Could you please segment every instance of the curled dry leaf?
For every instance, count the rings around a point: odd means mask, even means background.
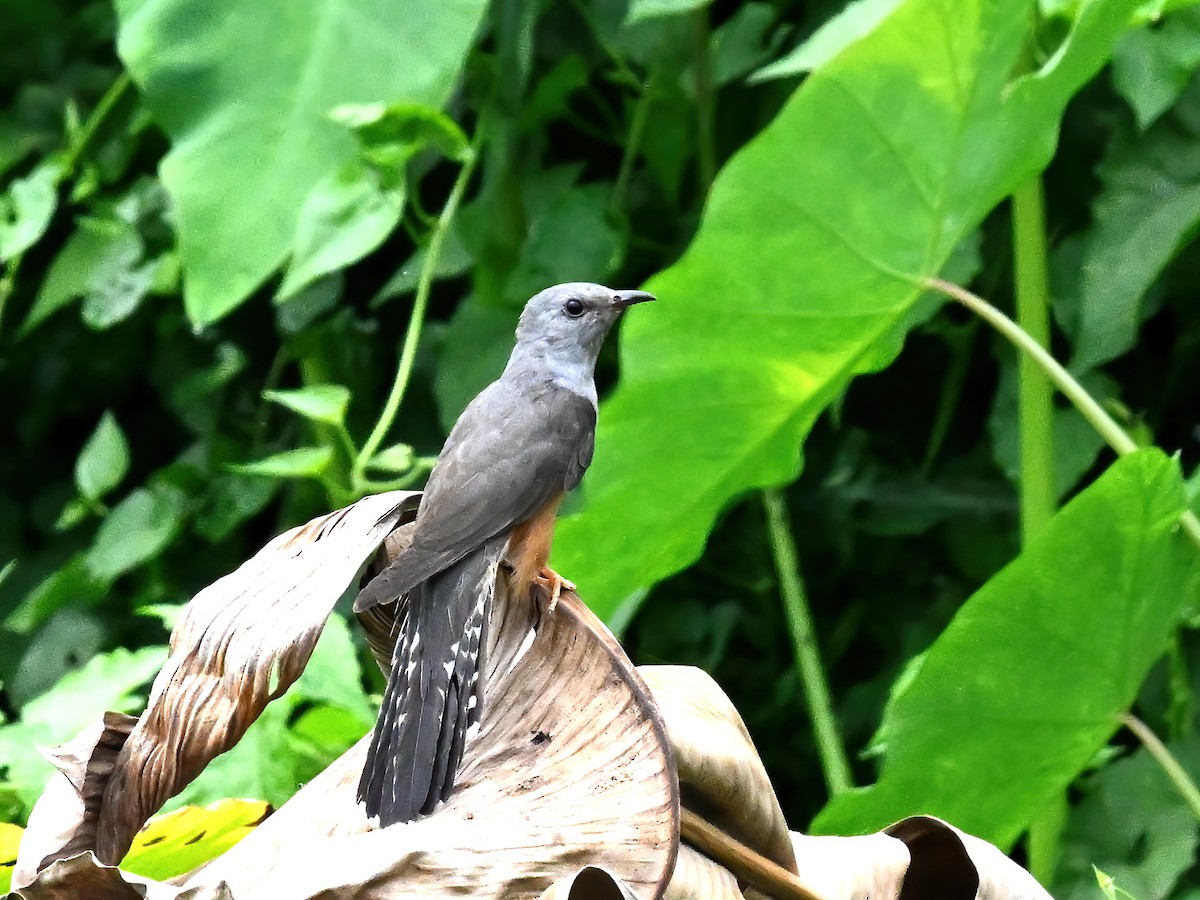
[[[380,565],[402,547],[418,496],[396,493],[372,497],[279,537],[241,568],[196,596],[172,637],[172,650],[141,720],[111,714],[55,756],[60,772],[34,811],[17,866],[23,896],[213,900],[232,898],[378,898],[453,894],[499,897],[737,897],[740,883],[766,886],[775,897],[875,898],[924,896],[998,898],[1049,896],[996,848],[926,817],[904,820],[884,833],[858,838],[818,838],[789,834],[765,771],[741,719],[722,690],[701,670],[673,667],[633,668],[613,637],[573,594],[564,594],[553,617],[544,615],[546,597],[512,599],[500,580],[488,640],[484,718],[468,742],[454,794],[427,818],[382,830],[372,828],[355,796],[368,739],[361,741],[245,839],[174,887],[103,866],[89,850],[99,846],[108,860],[121,854],[142,822],[218,753],[233,745],[263,708],[299,676],[332,606],[387,534]],[[396,605],[375,608],[360,618],[377,659],[386,667],[395,637]],[[680,846],[680,782],[688,808],[690,846]]]
[[[742,900],[743,896],[736,877],[728,869],[686,844],[681,844],[675,868],[663,900]]]
[[[787,824],[763,764],[742,719],[728,697],[707,673],[697,668],[681,666],[641,666],[638,670],[650,689],[662,713],[676,757],[684,804],[734,838],[790,872],[797,871]]]
[[[224,886],[184,889],[126,873],[117,868],[100,864],[92,853],[88,851],[55,862],[39,873],[36,881],[19,892],[19,896],[25,900],[150,900],[235,900]]]
[[[235,847],[203,870],[189,884],[228,882],[236,897],[308,898],[438,896],[537,897],[558,879],[574,875],[583,864],[603,865],[642,897],[661,896],[673,868],[678,840],[678,787],[664,727],[645,686],[613,638],[574,595],[564,594],[553,616],[543,616],[544,603],[510,602],[502,581],[494,610],[482,724],[468,742],[454,793],[427,818],[381,830],[372,829],[354,795],[366,752],[365,738]],[[312,866],[313,859],[336,860],[336,864]]]
[[[1051,900],[1049,893],[1023,868],[1014,862],[995,845],[966,833],[939,819],[928,816],[913,816],[889,826],[884,832],[904,842],[912,858],[905,882],[905,899],[925,897],[952,897],[951,888],[961,891],[961,896],[975,897],[982,900]],[[975,889],[973,894],[964,893],[973,885]]]
[[[995,846],[932,817],[918,816],[903,820],[878,833],[856,837],[792,835],[803,880],[828,900],[894,900],[902,895],[907,900],[1050,900],[1050,896],[1031,875]]]
[[[373,496],[280,535],[238,569],[200,592],[188,605],[172,635],[170,656],[153,684],[147,708],[122,749],[104,791],[95,837],[95,853],[100,860],[113,865],[121,859],[139,828],[166,801],[194,779],[213,757],[234,746],[269,701],[281,695],[302,672],[333,605],[418,494],[392,492]]]
[[[577,872],[557,881],[541,894],[540,900],[637,900],[637,895],[618,877],[602,866],[585,866]]]
[[[13,889],[32,883],[38,871],[55,862],[94,849],[96,826],[104,789],[119,753],[137,722],[138,718],[120,713],[107,712],[68,743],[48,752],[47,756],[57,769],[31,813],[28,826],[22,840],[12,878]]]

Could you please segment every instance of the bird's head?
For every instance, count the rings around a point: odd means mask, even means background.
[[[634,304],[654,300],[653,295],[640,291],[616,291],[598,284],[586,283],[564,283],[543,290],[528,301],[521,316],[517,330],[517,346],[538,347],[557,357],[572,357],[585,364],[594,364],[604,339],[613,324],[626,308]]]

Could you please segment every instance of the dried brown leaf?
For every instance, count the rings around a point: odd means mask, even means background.
[[[663,716],[676,758],[684,804],[743,844],[791,872],[796,871],[792,844],[782,810],[761,760],[737,710],[711,676],[698,668],[681,666],[641,666],[638,670],[650,689]]]
[[[97,863],[90,846],[118,855],[151,812],[239,738],[264,706],[299,677],[332,606],[387,534],[377,566],[396,554],[410,531],[397,525],[415,509],[416,495],[375,496],[277,538],[241,568],[196,596],[172,638],[172,649],[142,721],[111,715],[55,755],[60,772],[35,810],[15,874],[29,899],[67,897],[227,900],[253,898],[379,898],[456,894],[507,898],[682,897],[733,899],[740,879],[768,887],[775,897],[867,898],[919,897],[1046,898],[1044,890],[996,848],[926,816],[906,820],[879,834],[857,838],[817,838],[789,834],[769,781],[740,716],[715,682],[700,670],[676,667],[633,668],[613,637],[573,594],[564,595],[554,616],[544,617],[546,597],[511,600],[503,580],[498,588],[485,663],[485,712],[480,728],[470,736],[454,794],[428,818],[382,830],[372,828],[355,798],[367,737],[239,844],[190,876],[181,888],[149,881]],[[389,663],[399,603],[360,616],[380,665]],[[688,838],[710,856],[679,844],[681,782],[688,810]]]
[[[680,848],[676,865],[663,900],[740,900],[743,896],[735,877],[728,869],[684,843]]]
[[[678,787],[664,726],[644,684],[607,630],[574,595],[563,595],[553,616],[541,617],[542,604],[509,603],[503,585],[497,593],[482,724],[467,744],[455,791],[430,817],[381,830],[372,829],[354,795],[366,752],[365,738],[234,848],[200,872],[188,885],[227,880],[237,897],[308,898],[440,896],[537,897],[559,878],[570,877],[585,864],[603,865],[642,897],[661,896],[673,868],[678,841]],[[312,866],[312,859],[337,860],[335,865]]]
[[[885,828],[886,833],[904,842],[913,860],[905,880],[905,900],[924,897],[951,897],[951,887],[961,891],[961,896],[972,896],[984,900],[1051,900],[1049,893],[1023,868],[1010,859],[997,847],[977,837],[967,834],[939,819],[928,816],[914,816]],[[971,895],[965,893],[973,884],[975,889]]]
[[[102,796],[120,750],[137,722],[138,718],[120,713],[107,712],[68,743],[47,752],[47,757],[58,768],[32,810],[27,828],[22,839],[12,878],[13,888],[19,888],[32,882],[39,870],[60,859],[71,857],[93,848]]]
[[[802,879],[827,900],[894,900],[902,895],[907,900],[1050,900],[1050,895],[1023,869],[995,846],[932,817],[918,816],[903,820],[878,833],[856,837],[792,835]]]
[[[193,780],[212,758],[233,746],[269,701],[281,695],[302,672],[334,603],[418,495],[402,492],[375,495],[280,535],[234,572],[203,590],[189,603],[171,638],[171,654],[154,682],[148,706],[120,754],[104,794],[94,848],[99,859],[114,864],[124,855],[138,829],[164,802]]]
[[[234,900],[227,888],[222,885],[200,889],[183,889],[127,873],[116,868],[100,864],[90,851],[56,861],[39,873],[35,881],[18,892],[18,896],[26,900],[151,900]]]
[[[800,876],[813,892],[828,900],[894,900],[898,897],[909,862],[909,853],[902,842],[881,832],[865,836],[845,837],[815,836],[793,833],[792,837]]]
[[[541,894],[539,900],[637,900],[637,895],[617,876],[602,866],[585,866],[575,873],[557,881]]]

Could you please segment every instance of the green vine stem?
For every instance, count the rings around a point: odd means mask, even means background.
[[[365,471],[368,464],[379,448],[394,423],[409,382],[414,366],[434,277],[447,233],[465,193],[479,156],[480,129],[463,163],[447,200],[434,226],[426,251],[419,277],[415,299],[406,332],[396,374],[382,413],[354,462],[351,479],[354,490],[360,493],[366,484]]]
[[[1018,417],[1020,516],[1023,547],[1028,545],[1052,519],[1056,506],[1053,386],[1032,357],[1018,352]],[[1034,176],[1019,186],[1011,197],[1016,313],[1017,324],[1036,344],[1048,349],[1050,338],[1050,311],[1044,201],[1040,176]],[[1043,812],[1031,822],[1028,841],[1031,872],[1045,885],[1053,879],[1061,854],[1061,836],[1067,813],[1066,795],[1060,792]]]
[[[90,153],[114,115],[133,94],[133,83],[128,73],[122,71],[99,101],[67,150],[63,160],[62,172],[60,180],[64,180],[73,174],[81,161]]]
[[[1131,714],[1125,714],[1122,718],[1122,723],[1135,735],[1158,764],[1196,817],[1200,820],[1200,790],[1171,752],[1146,724]]]
[[[936,277],[921,279],[921,285],[944,294],[966,306],[1000,333],[1021,351],[1032,358],[1055,386],[1079,411],[1089,423],[1120,456],[1137,451],[1138,446],[1130,437],[1066,369],[1014,322],[998,309],[964,288]],[[1180,517],[1181,528],[1200,550],[1200,520],[1189,510],[1185,510]]]
[[[1031,356],[1018,354],[1018,431],[1019,437],[1022,540],[1026,544],[1054,517],[1056,494],[1054,473],[1053,386]],[[1044,348],[1049,348],[1050,325],[1046,238],[1044,224],[1044,205],[1040,178],[1035,177],[1019,187],[1012,196],[1015,282],[1017,325],[1034,341]]]
[[[779,490],[765,490],[762,495],[771,547],[795,653],[797,668],[812,722],[817,749],[830,797],[840,794],[854,787],[847,757],[841,740],[817,643],[811,615],[800,574],[795,545],[785,502]]]

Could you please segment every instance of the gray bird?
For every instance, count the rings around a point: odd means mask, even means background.
[[[431,473],[417,514],[411,544],[360,592],[354,606],[356,613],[408,595],[386,690],[359,785],[358,798],[384,827],[429,812],[451,791],[469,727],[479,720],[482,710],[481,654],[487,643],[486,629],[500,561],[506,558],[512,569],[510,583],[519,596],[529,595],[534,582],[548,587],[552,605],[566,582],[546,567],[557,510],[564,494],[579,483],[592,458],[598,409],[593,367],[608,331],[626,307],[655,298],[641,291],[614,291],[598,284],[568,283],[545,289],[527,302],[516,331],[516,344],[503,374],[470,403],[454,426]]]

